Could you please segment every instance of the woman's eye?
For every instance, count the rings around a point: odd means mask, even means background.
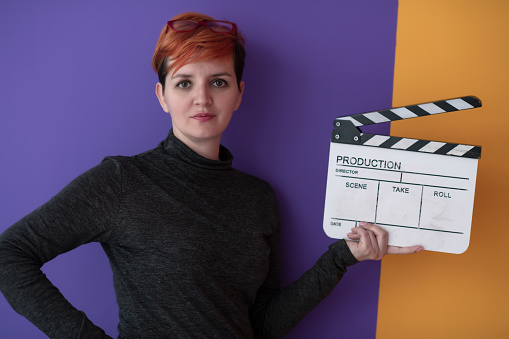
[[[225,80],[221,79],[216,79],[212,81],[212,85],[215,87],[226,87],[228,84]]]
[[[183,89],[190,87],[190,85],[191,85],[189,81],[182,81],[178,83],[177,83],[176,87]]]

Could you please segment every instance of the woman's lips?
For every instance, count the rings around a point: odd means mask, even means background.
[[[191,117],[194,119],[202,122],[211,120],[212,119],[216,116],[215,115],[210,113],[199,113]]]

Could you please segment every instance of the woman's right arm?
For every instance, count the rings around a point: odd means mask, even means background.
[[[120,165],[115,161],[106,161],[78,177],[49,201],[13,225],[0,235],[0,290],[14,310],[25,317],[51,338],[109,338],[102,329],[96,326],[80,311],[70,304],[60,292],[47,278],[41,270],[42,265],[57,256],[88,242],[107,242],[115,223],[120,204],[121,188],[121,176]]]

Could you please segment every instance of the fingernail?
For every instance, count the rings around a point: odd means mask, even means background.
[[[359,226],[365,226],[366,224],[366,222],[359,222]]]

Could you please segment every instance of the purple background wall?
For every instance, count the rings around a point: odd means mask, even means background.
[[[391,106],[397,11],[397,0],[321,1],[261,1],[241,2],[237,0],[195,1],[30,1],[1,0],[0,12],[0,232],[47,200],[75,177],[96,164],[106,155],[132,155],[154,147],[166,135],[170,125],[169,117],[161,110],[153,92],[157,78],[150,67],[150,61],[160,29],[169,18],[183,11],[203,12],[218,18],[237,22],[247,39],[246,91],[242,105],[224,136],[223,143],[233,151],[237,168],[268,180],[275,188],[282,215],[282,280],[285,285],[297,278],[315,262],[332,241],[321,230],[330,132],[335,117]],[[346,338],[375,338],[380,266],[378,262],[366,262],[354,266],[331,295],[288,334],[286,338],[336,338],[340,334]],[[98,244],[89,244],[57,258],[42,268],[71,302],[111,335],[116,336],[117,311],[108,261]],[[0,294],[0,338],[45,338],[36,328],[12,310]],[[370,131],[388,133],[388,126],[381,126]]]

